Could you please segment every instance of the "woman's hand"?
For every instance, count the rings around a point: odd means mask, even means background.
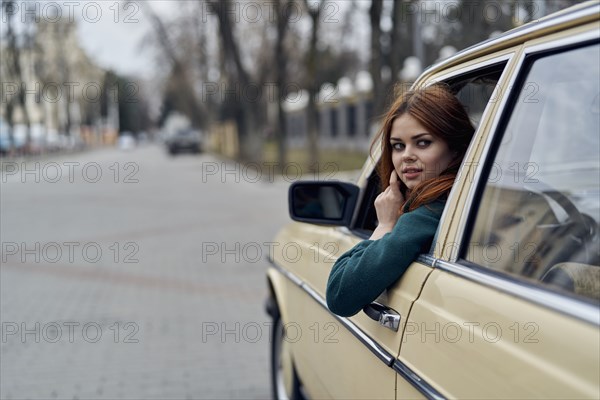
[[[390,178],[389,185],[386,190],[379,194],[374,203],[379,224],[370,239],[375,240],[381,238],[384,234],[392,231],[400,215],[401,206],[402,206],[405,200],[400,190],[400,182],[396,171],[392,171]]]

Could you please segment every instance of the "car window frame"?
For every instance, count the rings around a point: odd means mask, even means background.
[[[379,195],[380,181],[377,172],[376,164],[365,181],[364,189],[362,190],[360,203],[357,208],[350,230],[355,236],[365,239],[368,239],[372,234],[374,230],[369,230],[364,228],[370,215],[374,213],[374,199]]]
[[[540,43],[533,44],[525,43],[522,51],[516,59],[515,67],[507,83],[511,93],[503,97],[499,108],[490,127],[490,133],[487,137],[479,160],[484,165],[479,165],[466,195],[465,212],[460,214],[455,242],[459,245],[453,248],[448,260],[434,260],[434,266],[473,281],[478,282],[531,302],[600,327],[600,314],[597,309],[597,305],[582,298],[574,297],[528,281],[524,278],[488,268],[469,261],[464,258],[468,248],[467,242],[471,235],[479,209],[479,203],[485,187],[488,174],[495,157],[499,143],[501,142],[522,88],[527,79],[532,66],[535,61],[544,57],[600,43],[600,32],[589,30],[566,38],[558,39],[546,38]]]

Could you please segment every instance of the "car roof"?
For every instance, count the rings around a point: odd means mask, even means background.
[[[438,62],[427,68],[421,76],[419,80],[437,71],[449,68],[456,65],[481,56],[499,51],[542,36],[598,20],[600,15],[600,3],[596,0],[579,4],[562,10],[508,31],[498,36],[476,44],[465,49],[448,58]]]

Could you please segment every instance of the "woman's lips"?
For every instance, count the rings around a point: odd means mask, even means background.
[[[403,171],[403,173],[404,177],[409,180],[418,178],[420,175],[422,171],[423,170],[417,169],[407,169]]]

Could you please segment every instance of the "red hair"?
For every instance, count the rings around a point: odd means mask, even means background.
[[[406,200],[401,211],[411,211],[448,194],[454,182],[460,166],[475,130],[464,107],[445,84],[436,84],[428,87],[415,89],[404,93],[397,98],[384,116],[382,127],[371,145],[371,154],[378,142],[381,146],[381,158],[377,170],[383,191],[389,186],[389,179],[394,167],[392,161],[392,150],[390,139],[392,125],[396,118],[408,114],[415,119],[433,135],[446,143],[452,153],[457,154],[450,164],[438,177],[425,180],[410,191],[401,180],[400,188]]]

